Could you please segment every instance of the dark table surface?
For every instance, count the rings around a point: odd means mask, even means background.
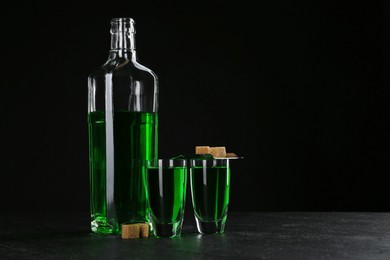
[[[103,236],[90,233],[88,223],[88,214],[1,214],[0,219],[0,259],[158,259],[184,259],[217,259],[221,258],[236,259],[390,259],[390,213],[351,213],[331,212],[302,213],[298,212],[252,213],[239,213],[229,212],[225,235],[201,235],[197,233],[193,222],[189,221],[184,224],[182,237],[174,239],[166,239],[148,238],[132,240],[123,240],[119,237],[113,236]]]

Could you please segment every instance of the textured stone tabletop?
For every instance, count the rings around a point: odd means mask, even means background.
[[[188,221],[184,223],[182,237],[174,239],[164,239],[151,238],[132,240],[123,240],[119,237],[97,235],[89,232],[88,214],[2,214],[0,218],[0,259],[158,259],[221,259],[367,259],[390,259],[390,213],[334,212],[320,212],[310,213],[306,212],[242,213],[229,212],[225,235],[201,235],[197,233],[193,222]]]

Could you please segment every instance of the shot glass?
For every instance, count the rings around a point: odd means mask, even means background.
[[[148,194],[149,208],[149,218],[151,222],[153,234],[157,237],[169,237],[171,238],[180,236],[182,227],[184,213],[187,175],[187,169],[186,160],[182,159],[160,159],[147,162],[147,168],[146,181]]]
[[[204,160],[200,159],[190,159],[190,178],[192,201],[198,231],[203,234],[224,233],[225,225],[227,218],[227,214],[229,201],[230,179],[230,174],[229,159],[208,159]]]

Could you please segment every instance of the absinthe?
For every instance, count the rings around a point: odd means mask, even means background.
[[[146,173],[146,160],[151,160],[157,158],[157,136],[158,120],[157,113],[143,112],[117,111],[113,111],[113,133],[107,133],[106,120],[104,111],[95,111],[88,114],[90,162],[90,193],[91,227],[94,232],[106,234],[120,234],[121,224],[127,223],[148,222],[148,206],[145,175]],[[113,157],[112,167],[109,167],[109,163],[106,157],[107,151],[106,147],[107,143],[107,135],[113,136],[113,150],[108,153],[113,153]]]

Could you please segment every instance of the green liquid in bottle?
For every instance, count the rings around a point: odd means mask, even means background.
[[[106,152],[106,133],[105,114],[101,111],[95,111],[88,114],[89,132],[90,166],[90,191],[91,225],[92,231],[105,234],[120,234],[121,224],[125,223],[144,222],[148,222],[148,205],[145,180],[146,168],[145,161],[153,159],[157,157],[157,122],[158,118],[156,113],[117,111],[113,112],[113,136],[114,172],[107,171]],[[107,189],[108,185],[113,185],[113,208],[108,208],[107,203]],[[113,180],[113,183],[107,183],[107,179]],[[107,215],[114,216],[107,219]],[[107,174],[113,174],[113,176],[107,176]]]
[[[208,168],[196,167],[192,167],[190,176],[191,180],[192,201],[193,201],[194,212],[198,219],[204,222],[213,222],[222,220],[226,218],[229,200],[230,176],[230,168],[225,166],[217,166]],[[207,174],[203,171],[207,169]]]
[[[173,168],[164,168],[160,173],[158,168],[149,168],[147,177],[148,185],[148,196],[151,216],[154,220],[155,223],[162,224],[172,224],[181,220],[184,212],[186,185],[186,167],[175,167]]]

